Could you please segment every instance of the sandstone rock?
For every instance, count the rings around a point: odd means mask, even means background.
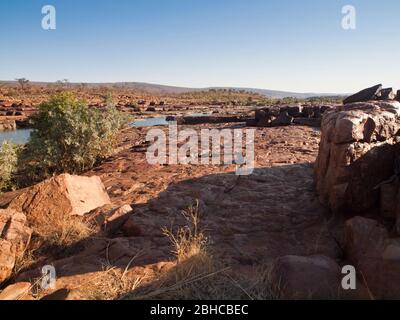
[[[287,112],[281,112],[279,116],[275,119],[271,121],[270,125],[273,127],[278,126],[287,126],[292,124],[294,119],[293,117],[289,116]]]
[[[337,263],[331,258],[324,256],[312,256],[308,257],[296,256],[286,256],[276,259],[270,273],[272,283],[276,290],[278,290],[281,298],[288,299],[306,299],[315,298],[320,299],[337,298],[338,290],[340,283],[340,269]]]
[[[347,257],[349,257],[352,262],[358,262],[365,258],[373,259],[380,258],[387,244],[388,238],[389,236],[387,230],[376,221],[371,219],[367,219],[362,217],[356,217],[346,221],[344,228],[344,247]]]
[[[375,206],[379,200],[379,189],[375,188],[394,174],[394,164],[399,148],[397,144],[398,140],[397,134],[400,129],[400,102],[375,102],[350,104],[336,110],[328,112],[323,117],[321,130],[322,134],[319,152],[315,167],[315,174],[316,186],[321,202],[334,211],[346,210],[361,213]]]
[[[396,94],[393,89],[394,88],[385,88],[380,91],[378,98],[378,100],[394,100],[396,98]]]
[[[400,103],[400,90],[398,90],[397,93],[395,100],[399,101]]]
[[[15,264],[16,259],[20,257],[24,254],[25,250],[29,243],[31,237],[32,231],[29,227],[26,226],[26,218],[24,214],[11,209],[4,210],[0,210],[0,283],[6,280],[11,274]]]
[[[110,203],[109,197],[105,190],[100,178],[96,176],[91,177],[77,176],[73,176],[68,174],[64,174],[59,176],[49,179],[31,188],[16,198],[10,203],[9,207],[23,212],[27,214],[28,220],[33,219],[38,216],[42,217],[47,215],[62,216],[66,214],[73,215],[83,215],[94,209]]]
[[[4,210],[0,210],[0,238],[10,242],[13,246],[13,251],[18,255],[23,254],[30,240],[32,232],[30,228],[26,226],[26,220],[27,220],[25,215],[12,209],[8,209]]]
[[[358,102],[365,102],[367,101],[376,99],[378,94],[379,94],[382,89],[382,85],[380,84],[369,88],[365,89],[345,99],[343,102],[345,105],[348,104]]]
[[[6,240],[0,239],[0,283],[1,283],[6,280],[11,276],[15,263],[15,252],[13,251],[13,247],[12,243]]]
[[[25,300],[29,299],[30,293],[31,283],[27,282],[21,282],[19,283],[13,284],[7,287],[1,292],[0,293],[0,300]]]
[[[400,239],[389,239],[388,233],[386,229],[373,220],[360,217],[356,217],[346,222],[344,232],[344,249],[346,257],[354,264],[359,275],[360,280],[366,285],[375,298],[384,299],[399,299],[400,295]]]
[[[87,216],[88,221],[92,220],[100,227],[103,232],[104,230],[105,236],[112,237],[120,230],[122,226],[129,218],[133,210],[131,206],[127,205],[116,207],[111,204],[109,204],[98,208],[90,212]]]

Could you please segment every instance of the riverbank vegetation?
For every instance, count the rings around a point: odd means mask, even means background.
[[[11,181],[21,187],[36,183],[54,174],[68,173],[73,174],[79,174],[91,168],[112,154],[116,147],[118,131],[128,123],[128,118],[111,105],[102,110],[95,108],[89,108],[85,102],[77,99],[72,93],[61,93],[53,96],[47,101],[39,105],[39,112],[32,117],[32,125],[33,129],[29,142],[17,152],[12,153],[13,147],[8,143],[3,146],[1,155],[6,160],[0,160],[2,178],[0,182],[4,189],[8,188]]]

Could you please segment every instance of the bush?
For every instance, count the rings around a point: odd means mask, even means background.
[[[9,190],[12,186],[12,182],[13,174],[17,171],[18,157],[18,146],[8,141],[4,141],[1,147],[0,152],[0,191]]]
[[[111,155],[116,143],[117,132],[125,125],[124,117],[113,106],[104,111],[91,108],[68,93],[63,93],[52,97],[48,102],[40,104],[38,114],[33,117],[33,131],[25,152],[26,160],[40,178],[44,178],[51,174],[58,173],[65,173],[78,174],[93,167],[99,161]]]

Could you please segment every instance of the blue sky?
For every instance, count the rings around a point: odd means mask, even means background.
[[[193,87],[224,86],[254,87],[303,92],[350,92],[380,82],[400,89],[400,18],[400,2],[396,0],[308,0],[304,1],[290,0],[44,0],[0,1],[0,79],[8,80],[20,77],[38,81],[54,81],[65,78],[75,82],[103,82],[136,81]],[[57,30],[46,31],[41,28],[41,7],[48,4],[57,7]],[[352,4],[357,10],[357,30],[342,30],[342,6]]]

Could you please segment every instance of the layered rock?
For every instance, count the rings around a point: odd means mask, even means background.
[[[385,102],[372,101],[364,103],[357,103],[346,105],[324,115],[322,122],[322,134],[319,152],[315,167],[315,176],[317,192],[321,201],[334,211],[345,210],[361,213],[375,206],[379,200],[379,185],[394,174],[394,166],[395,160],[398,155],[398,149],[400,122],[400,103],[395,101]]]
[[[73,176],[68,174],[64,174],[59,176],[49,179],[32,187],[17,197],[10,203],[9,207],[17,210],[26,213],[29,219],[35,219],[35,217],[44,217],[48,215],[56,216],[73,215],[81,216],[97,208],[111,203],[109,197],[100,178],[96,176],[91,177],[77,176]]]

